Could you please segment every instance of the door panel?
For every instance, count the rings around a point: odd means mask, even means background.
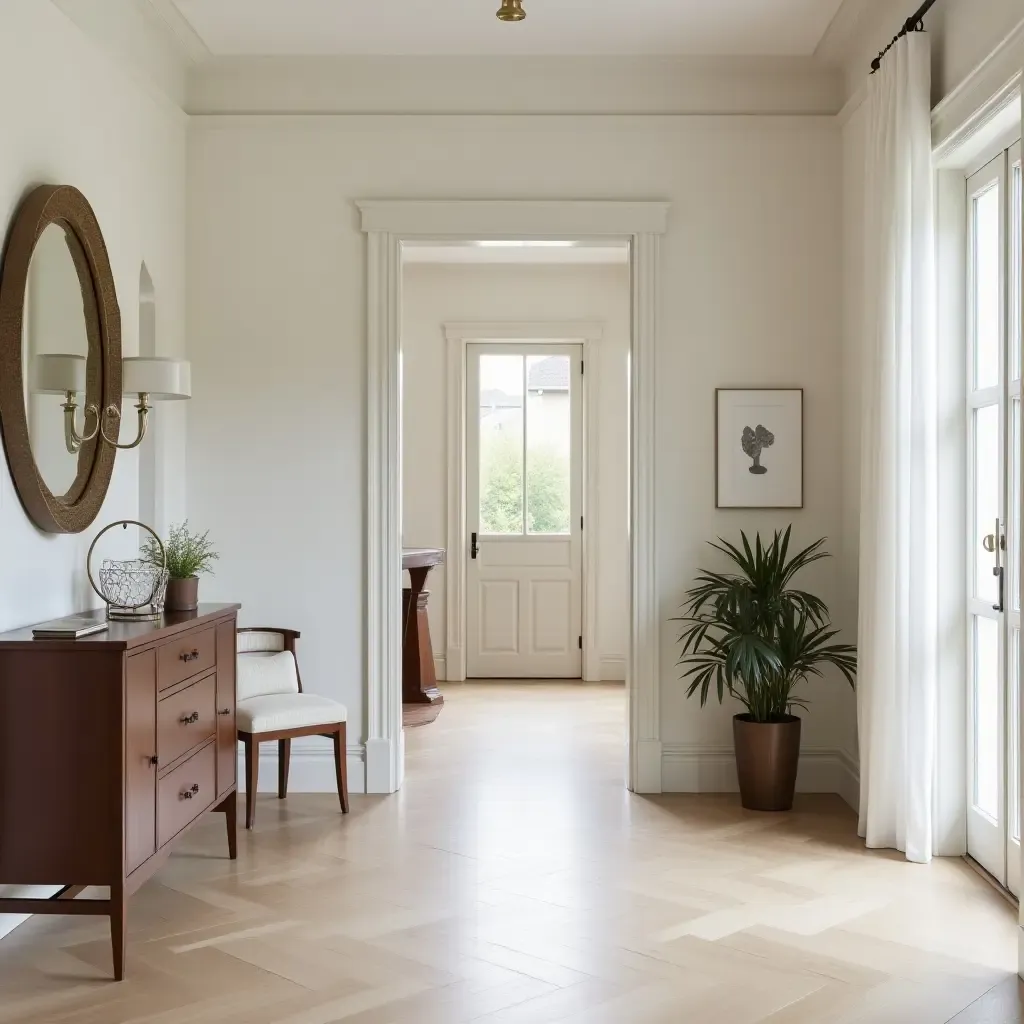
[[[969,481],[968,592],[970,660],[968,699],[968,852],[1000,882],[1017,892],[1020,879],[1019,810],[1019,703],[1021,435],[1020,402],[1019,256],[1010,254],[1020,248],[1019,147],[1000,156],[968,180],[968,421]]]
[[[128,875],[156,852],[156,789],[157,767],[152,761],[157,755],[156,720],[156,653],[151,650],[128,658],[125,694],[125,782],[126,788],[125,811],[125,870]]]
[[[471,678],[580,678],[582,670],[581,635],[582,609],[582,351],[579,345],[471,345],[467,353],[467,532],[477,538],[467,569],[467,675]]]

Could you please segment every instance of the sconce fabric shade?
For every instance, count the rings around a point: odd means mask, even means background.
[[[128,357],[123,359],[123,391],[125,395],[148,394],[151,401],[182,400],[191,398],[191,369],[189,361],[158,357]]]
[[[86,357],[72,354],[42,354],[34,357],[31,368],[30,391],[37,394],[56,394],[63,395],[68,392],[81,393],[86,392]]]

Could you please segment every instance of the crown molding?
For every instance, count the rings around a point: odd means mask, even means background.
[[[157,20],[179,52],[191,65],[212,59],[212,53],[190,23],[181,13],[172,0],[138,0]]]
[[[99,49],[121,72],[134,81],[150,96],[183,112],[187,93],[187,74],[191,62],[186,59],[180,44],[170,33],[166,24],[156,13],[147,0],[49,0],[90,43]]]
[[[195,65],[189,78],[188,111],[194,114],[539,114],[835,115],[842,105],[842,75],[812,58],[769,58],[419,57],[355,57],[218,57]]]

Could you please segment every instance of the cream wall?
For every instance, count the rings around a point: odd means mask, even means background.
[[[597,517],[598,579],[594,582],[598,603],[597,645],[604,679],[624,679],[627,644],[628,582],[626,483],[628,479],[628,357],[630,341],[630,282],[628,265],[582,266],[438,265],[408,264],[403,275],[403,420],[403,531],[405,543],[415,546],[447,546],[448,396],[446,323],[497,321],[596,321],[604,324],[603,338],[594,344],[594,371],[588,379],[598,451],[600,495]],[[444,658],[447,626],[444,567],[431,572],[429,612],[435,656]]]
[[[22,197],[37,183],[70,183],[81,189],[93,205],[106,238],[121,305],[125,354],[136,352],[139,269],[144,258],[152,271],[160,296],[160,335],[162,352],[180,351],[184,340],[184,199],[186,124],[182,111],[135,85],[60,10],[45,0],[4,0],[0,7],[0,122],[3,126],[3,145],[0,149],[0,220],[8,225]],[[96,602],[85,578],[85,558],[92,532],[75,537],[42,535],[30,522],[19,503],[4,459],[0,463],[0,534],[3,550],[3,585],[0,589],[0,631],[72,612]],[[109,495],[93,530],[120,517],[134,517],[138,507],[137,461],[133,453],[122,453],[117,460]],[[184,506],[183,476],[175,497],[179,515]],[[180,431],[174,465],[183,468]],[[0,935],[7,929],[0,916]]]
[[[196,390],[189,417],[189,514],[222,543],[222,559],[206,595],[241,600],[244,622],[277,622],[301,629],[304,676],[311,688],[348,703],[353,741],[364,733],[365,247],[353,202],[361,197],[570,197],[663,199],[672,201],[670,230],[663,241],[659,348],[657,352],[656,536],[661,627],[662,730],[670,783],[691,785],[706,753],[721,773],[731,741],[731,708],[701,709],[687,700],[677,679],[674,613],[698,566],[711,560],[705,543],[717,535],[795,523],[798,539],[837,538],[840,526],[841,148],[833,117],[232,117],[194,117],[189,150],[189,329]],[[807,390],[807,507],[798,513],[717,512],[713,496],[713,410],[715,386],[804,386]],[[834,750],[853,707],[837,682],[813,686],[815,705],[805,733],[808,747]],[[842,594],[835,570],[822,566],[806,580],[833,604]]]

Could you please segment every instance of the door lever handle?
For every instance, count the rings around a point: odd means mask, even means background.
[[[471,558],[475,561],[478,557],[479,550],[478,543],[478,534],[474,531],[471,535]]]

